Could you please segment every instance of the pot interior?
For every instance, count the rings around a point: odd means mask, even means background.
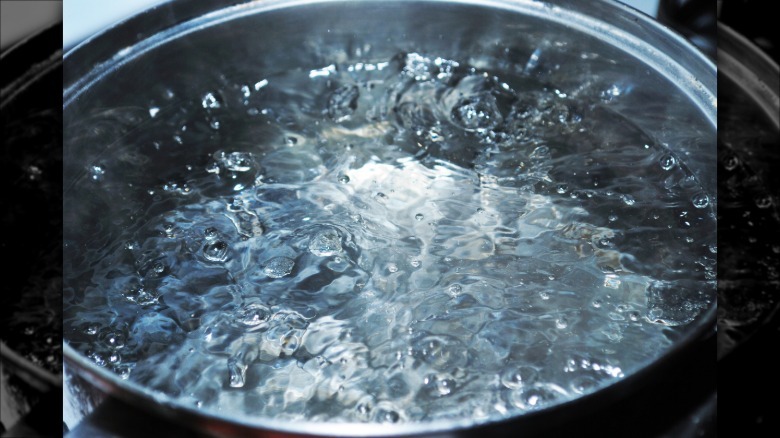
[[[164,5],[98,37],[66,56],[65,127],[65,338],[75,362],[111,386],[150,395],[181,410],[264,428],[321,433],[320,423],[408,423],[395,431],[429,431],[511,419],[569,403],[615,385],[678,350],[715,324],[715,179],[714,68],[689,45],[633,12],[610,3],[598,3],[588,13],[610,17],[610,23],[594,19],[573,2],[430,2],[252,2],[161,26],[160,18],[189,12],[180,4]],[[119,50],[112,41],[140,34],[145,38]]]

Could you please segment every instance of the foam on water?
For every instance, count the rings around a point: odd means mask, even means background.
[[[524,75],[500,78],[457,61],[411,53],[370,64],[329,65],[313,71],[293,71],[265,78],[255,85],[205,91],[184,103],[188,120],[165,122],[162,110],[154,116],[160,144],[168,144],[168,164],[136,173],[122,185],[135,205],[121,229],[108,232],[83,254],[83,263],[68,264],[65,318],[67,341],[99,365],[202,409],[296,420],[375,422],[417,422],[466,416],[500,418],[550,406],[597,390],[654,361],[715,300],[713,204],[680,158],[609,108],[622,93],[581,87],[576,97]],[[118,166],[106,166],[100,177],[79,182],[87,190],[108,194]],[[177,152],[172,133],[208,152],[198,157]],[[252,141],[226,141],[228,133],[253,128]],[[164,152],[148,148],[151,157]]]

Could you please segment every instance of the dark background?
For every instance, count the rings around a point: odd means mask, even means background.
[[[723,0],[720,13],[720,20],[752,41],[777,62],[780,57],[780,29],[776,6],[779,2],[772,0]]]
[[[774,319],[740,349],[735,351],[735,355],[725,357],[718,365],[718,432],[721,437],[775,437],[780,435],[780,368],[773,358],[780,345],[780,318],[776,314]],[[778,63],[780,56],[780,44],[778,18],[775,7],[779,2],[768,0],[722,0],[719,20],[746,37]],[[778,193],[777,187],[771,187],[772,193]],[[719,233],[722,228],[719,223]]]

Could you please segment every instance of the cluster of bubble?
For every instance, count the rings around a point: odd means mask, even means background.
[[[696,319],[714,301],[713,203],[677,156],[608,108],[622,96],[618,89],[574,97],[528,76],[501,78],[460,62],[408,52],[385,62],[333,65],[309,72],[293,71],[229,89],[207,91],[194,99],[186,132],[176,125],[182,142],[193,144],[193,131],[214,140],[203,165],[175,169],[162,191],[150,188],[143,211],[156,213],[122,230],[120,242],[95,251],[92,266],[66,276],[79,299],[66,304],[67,340],[102,367],[201,408],[295,420],[377,422],[428,421],[470,415],[478,420],[509,416],[559,403],[598,390],[662,355],[685,326]],[[621,147],[605,146],[599,139],[605,130],[616,131]],[[253,144],[234,132],[241,125],[258,137]],[[95,181],[110,180],[109,170],[90,173]]]

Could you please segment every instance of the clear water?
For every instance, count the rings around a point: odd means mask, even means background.
[[[142,109],[122,109],[110,115],[113,122],[144,126],[127,134],[137,149],[106,154],[84,165],[84,177],[72,187],[87,202],[105,202],[119,212],[84,244],[66,241],[65,339],[100,366],[201,409],[243,415],[317,421],[420,422],[451,418],[500,418],[554,405],[608,385],[657,359],[715,299],[715,205],[679,157],[610,108],[621,101],[620,87],[573,86],[567,93],[522,73],[502,76],[428,54],[408,53],[371,63],[331,64],[312,71],[294,70],[250,83],[234,83],[186,97],[163,92]]]

